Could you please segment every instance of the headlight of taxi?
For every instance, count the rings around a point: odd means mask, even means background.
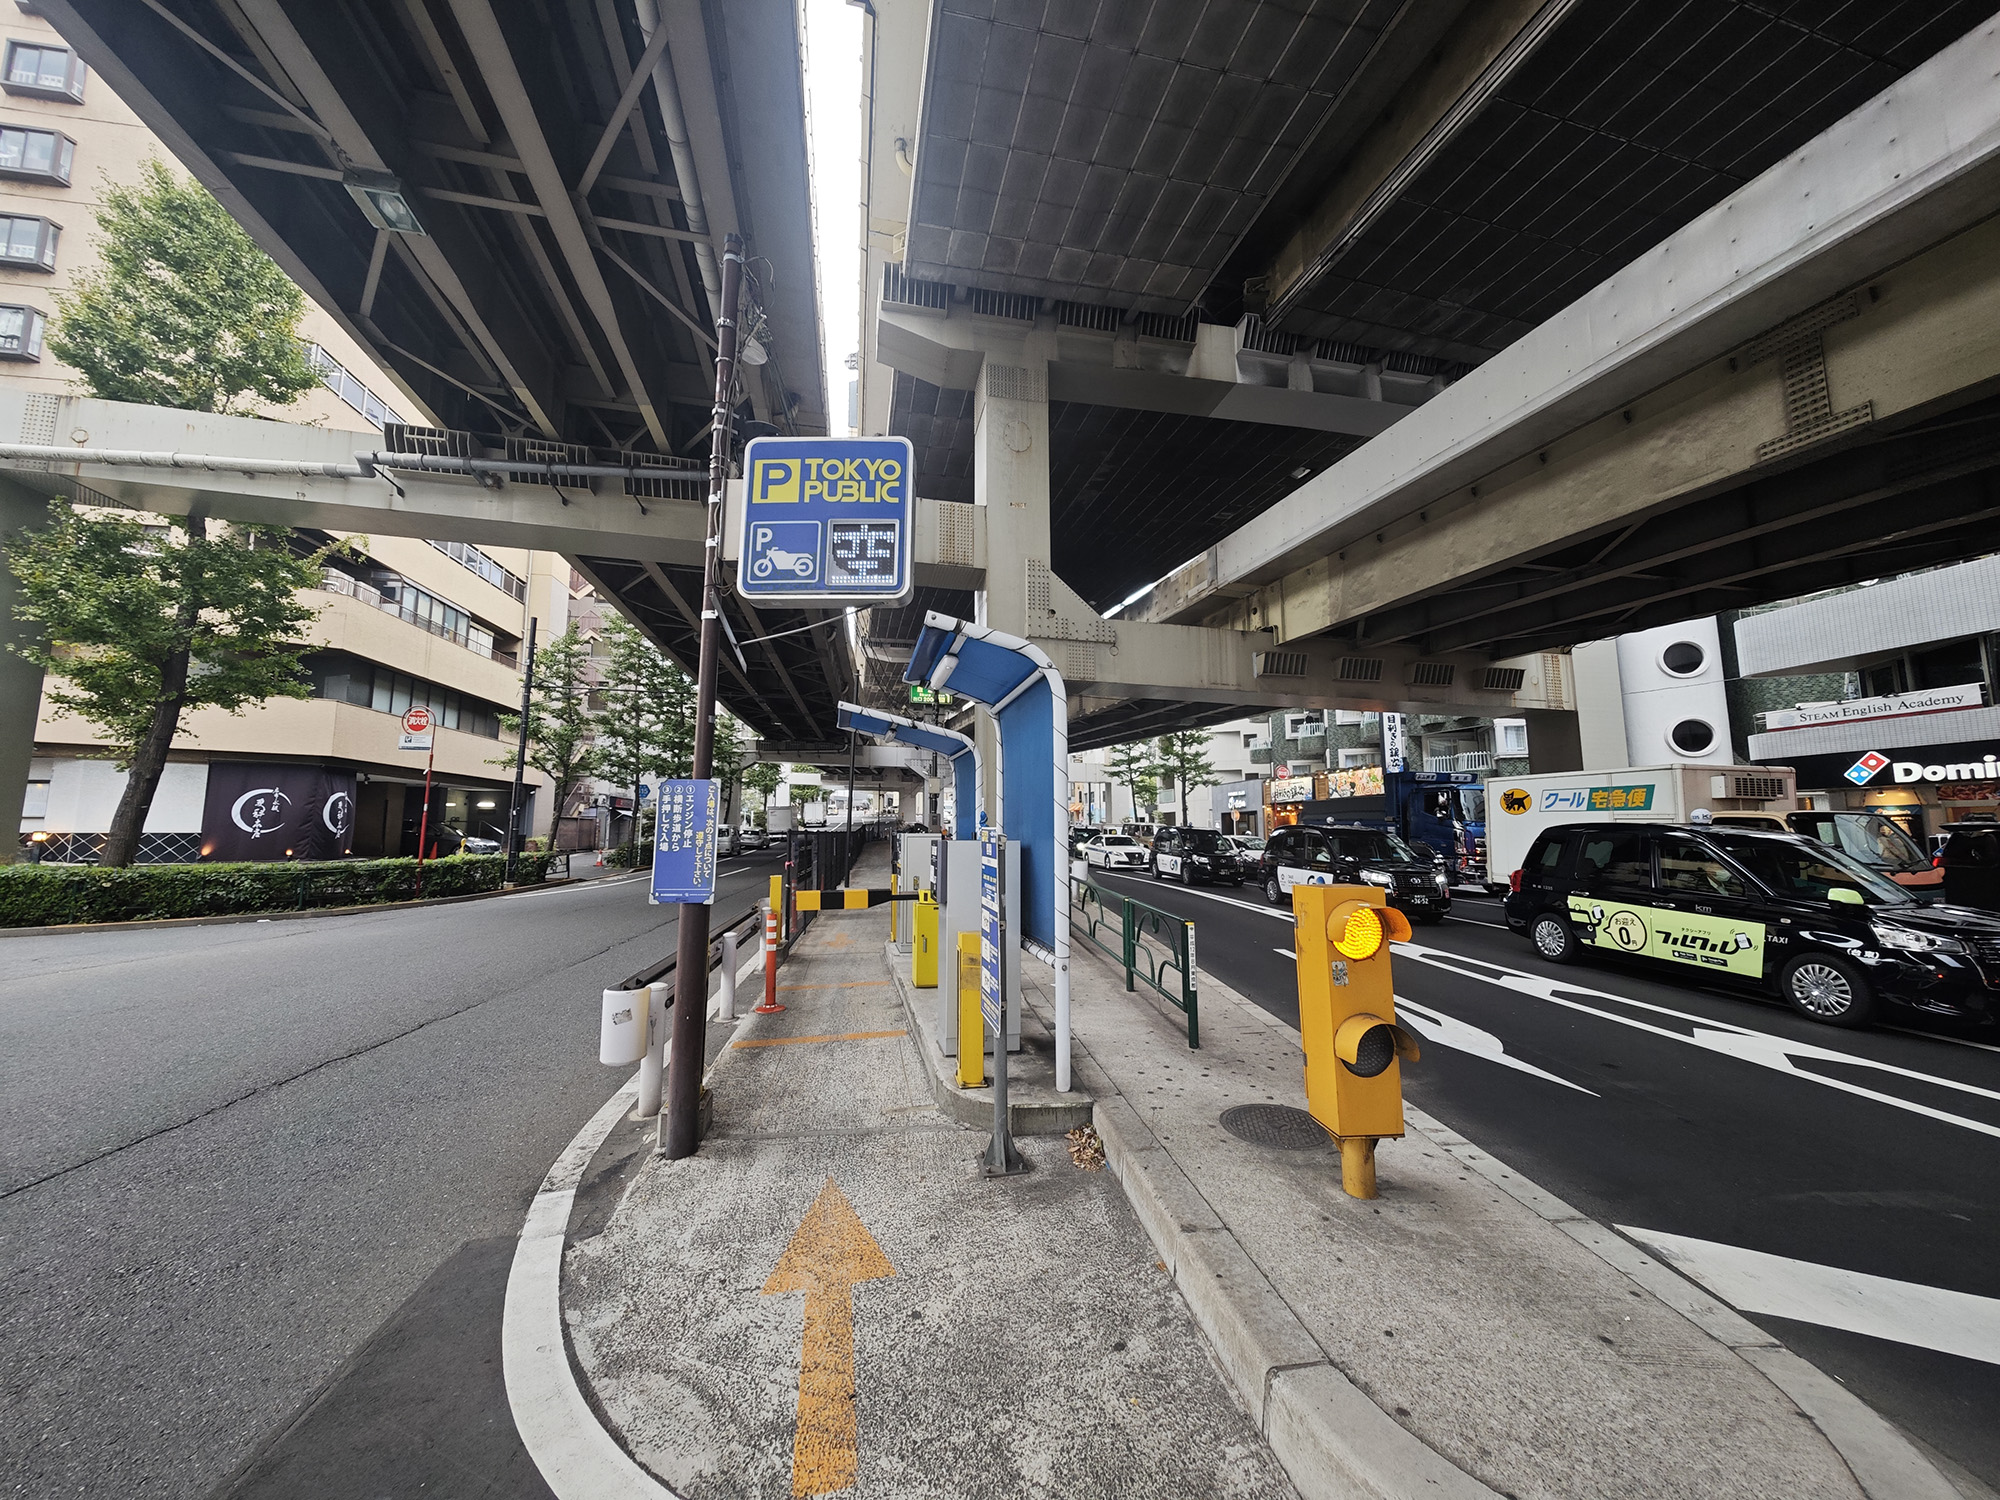
[[[1888,949],[1919,953],[1944,952],[1959,953],[1965,951],[1962,940],[1888,922],[1877,921],[1870,924],[1879,945]]]
[[[1448,891],[1450,887],[1450,879],[1447,873],[1441,870],[1434,873],[1434,880],[1440,891]]]
[[[1368,869],[1361,872],[1359,877],[1362,883],[1387,888],[1393,888],[1394,882],[1393,877],[1390,873],[1385,871]]]

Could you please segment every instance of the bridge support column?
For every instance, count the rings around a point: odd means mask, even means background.
[[[1046,580],[1051,554],[1050,483],[1047,364],[1030,339],[1025,351],[989,352],[984,361],[975,398],[974,473],[975,503],[986,508],[987,560],[984,589],[978,594],[977,623],[1023,637],[1031,635],[1029,585],[1031,570]],[[1049,603],[1040,599],[1038,613],[1047,615]]]
[[[18,829],[32,757],[43,675],[41,668],[17,654],[14,648],[37,639],[37,630],[17,620],[13,611],[19,590],[10,571],[0,564],[0,863],[12,863],[20,857]],[[48,518],[48,498],[9,480],[0,479],[0,547],[4,547],[19,532],[39,525]]]
[[[1512,711],[1527,719],[1530,774],[1579,770],[1584,768],[1579,714],[1575,711],[1550,709],[1519,709]]]

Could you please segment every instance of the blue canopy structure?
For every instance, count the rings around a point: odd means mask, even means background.
[[[991,819],[1021,847],[1022,913],[1026,946],[1056,970],[1057,1089],[1068,1091],[1070,1074],[1069,937],[1067,698],[1061,676],[1043,652],[1024,639],[931,611],[913,650],[904,680],[950,691],[990,712],[999,731],[998,795]]]
[[[954,839],[967,840],[978,837],[979,756],[972,740],[959,732],[843,701],[838,704],[838,727],[875,738],[936,753],[950,760],[954,775]]]

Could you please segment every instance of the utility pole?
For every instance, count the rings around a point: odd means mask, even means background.
[[[537,617],[531,614],[529,618],[517,752],[516,771],[511,791],[504,882],[510,888],[516,884],[519,854],[523,844],[520,817],[524,795],[525,757],[533,686]]]
[[[738,343],[737,319],[744,255],[742,237],[731,232],[725,239],[720,310],[717,320],[716,386],[712,418],[710,473],[699,640],[695,737],[691,774],[697,780],[709,778],[713,771],[714,715],[720,629],[721,545],[732,426],[734,373]],[[705,904],[682,904],[679,915],[672,1044],[661,1145],[669,1160],[693,1155],[699,1144],[699,1097],[705,1052],[706,988],[709,911]]]

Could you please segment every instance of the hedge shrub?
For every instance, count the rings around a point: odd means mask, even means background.
[[[0,865],[0,927],[62,925],[353,906],[409,900],[416,896],[415,858],[313,862],[216,863],[127,867]],[[425,862],[422,891],[426,898],[469,894],[499,889],[506,878],[504,855],[457,855]],[[524,885],[544,880],[551,855],[527,852],[519,857],[518,881]]]

